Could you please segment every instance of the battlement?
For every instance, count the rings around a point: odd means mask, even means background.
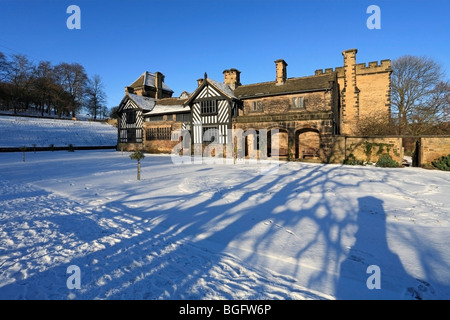
[[[385,60],[381,60],[380,63],[377,61],[373,61],[368,63],[360,63],[356,64],[356,74],[359,75],[372,73],[385,72],[391,71],[391,60],[387,59]],[[329,74],[335,72],[336,72],[338,77],[344,77],[344,67],[338,67],[334,68],[319,69],[315,70],[315,75]]]
[[[360,63],[356,65],[356,73],[359,74],[369,73],[382,72],[391,71],[391,60],[381,60],[380,64],[378,61],[369,62],[368,64],[364,63]]]

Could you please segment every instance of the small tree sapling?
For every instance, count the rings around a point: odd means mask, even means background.
[[[130,158],[136,160],[137,160],[137,180],[140,180],[140,160],[141,160],[146,157],[142,151],[136,151],[130,155]]]

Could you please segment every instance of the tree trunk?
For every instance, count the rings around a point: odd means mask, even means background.
[[[137,180],[140,180],[140,161],[138,161],[137,170]]]

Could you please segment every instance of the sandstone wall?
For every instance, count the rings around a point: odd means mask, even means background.
[[[431,164],[431,162],[443,156],[447,156],[450,152],[450,136],[436,136],[434,137],[420,137],[419,158],[418,165],[423,167]]]

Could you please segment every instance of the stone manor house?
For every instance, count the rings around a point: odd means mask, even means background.
[[[316,70],[314,75],[301,77],[287,77],[287,61],[275,60],[274,81],[245,84],[241,84],[241,72],[234,68],[223,71],[224,78],[220,81],[208,78],[206,72],[203,78],[197,80],[198,86],[193,93],[184,92],[178,97],[172,97],[173,92],[165,82],[164,74],[145,72],[134,82],[125,88],[125,95],[118,108],[118,148],[125,150],[142,150],[152,153],[169,153],[185,136],[179,132],[189,132],[191,138],[183,145],[192,152],[204,150],[205,146],[212,143],[226,145],[230,142],[230,129],[242,129],[246,134],[244,150],[246,155],[259,148],[258,142],[262,134],[267,135],[267,154],[269,158],[275,151],[280,158],[297,159],[315,159],[322,162],[336,162],[332,156],[343,143],[342,137],[351,137],[357,135],[356,126],[359,119],[375,114],[390,117],[390,96],[391,60],[383,60],[379,62],[356,63],[357,48],[343,51],[343,66],[333,68]],[[278,143],[278,149],[271,151],[271,143],[275,138]]]

